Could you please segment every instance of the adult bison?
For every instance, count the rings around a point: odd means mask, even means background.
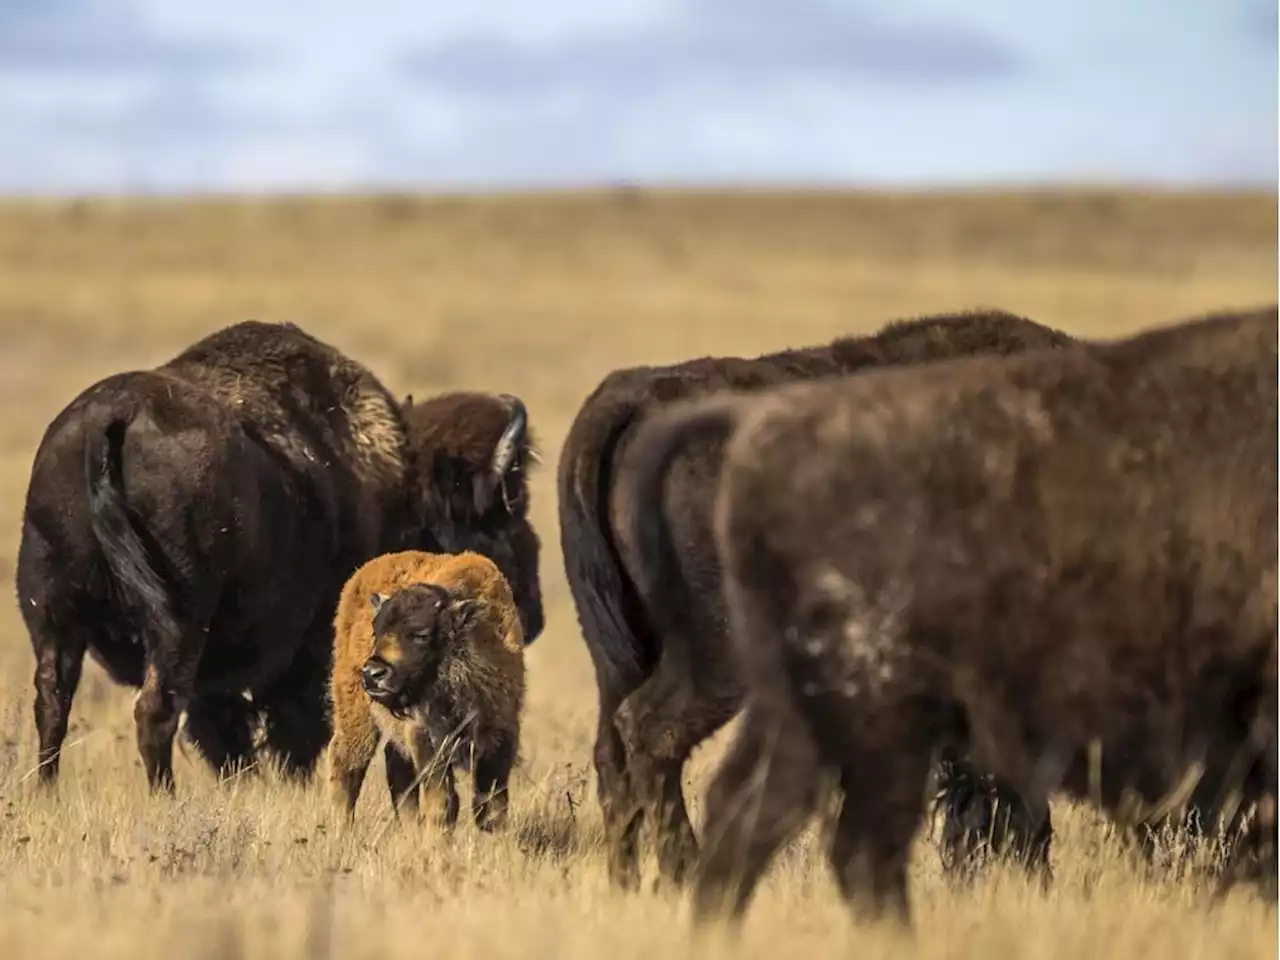
[[[611,878],[622,886],[634,887],[638,876],[637,839],[645,814],[656,824],[662,875],[679,882],[697,848],[684,803],[679,777],[691,750],[730,720],[740,707],[743,687],[730,661],[719,569],[711,534],[711,508],[723,446],[718,438],[695,442],[680,450],[670,468],[671,484],[630,497],[622,494],[626,452],[639,426],[667,404],[728,389],[746,391],[893,365],[911,365],[941,358],[985,353],[1008,354],[1035,347],[1062,347],[1074,342],[1065,334],[1000,310],[942,315],[890,323],[873,336],[840,338],[826,345],[752,358],[704,357],[672,366],[631,368],[611,373],[585,401],[570,429],[558,466],[560,532],[566,570],[581,629],[595,666],[600,701],[595,756],[599,800],[605,820]],[[636,585],[656,558],[639,556],[630,531],[634,519],[658,534],[662,575],[650,602],[643,601]],[[658,502],[660,511],[635,512]]]
[[[35,653],[35,708],[42,781],[53,783],[86,651],[118,682],[140,688],[134,707],[138,746],[151,789],[173,790],[172,745],[181,712],[186,710],[186,732],[212,767],[223,773],[253,758],[256,720],[263,720],[263,744],[291,774],[310,774],[330,734],[325,700],[335,606],[345,579],[372,555],[402,548],[439,549],[439,539],[497,552],[521,599],[530,642],[542,622],[535,537],[526,519],[524,467],[531,453],[524,406],[517,398],[455,393],[405,411],[369,370],[295,326],[248,321],[215,332],[155,369],[112,375],[83,391],[50,424],[35,455],[25,508],[16,578],[18,598]]]
[[[1249,849],[1274,887],[1277,735],[1277,311],[1273,308],[1196,318],[1107,344],[997,358],[972,358],[782,388],[762,396],[712,399],[656,424],[638,439],[638,458],[659,458],[677,435],[732,434],[726,452],[714,522],[736,650],[750,691],[742,730],[707,794],[707,829],[694,897],[699,915],[742,910],[773,854],[808,818],[826,774],[838,780],[844,798],[829,856],[843,894],[869,913],[909,918],[906,872],[910,843],[920,823],[931,757],[960,731],[978,766],[998,774],[1039,812],[1059,789],[1127,820],[1158,818],[1193,796],[1209,814],[1229,813],[1239,795],[1261,799]]]

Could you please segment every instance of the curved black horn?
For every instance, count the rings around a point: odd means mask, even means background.
[[[527,410],[521,398],[508,394],[499,394],[498,398],[505,402],[510,409],[510,421],[495,446],[492,461],[492,471],[499,480],[504,476],[514,460],[517,452],[524,440],[527,424]]]

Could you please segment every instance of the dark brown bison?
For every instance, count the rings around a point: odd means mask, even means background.
[[[613,881],[631,888],[638,878],[637,842],[644,814],[656,825],[662,874],[678,882],[697,849],[684,803],[679,777],[691,750],[730,720],[740,707],[743,687],[730,661],[718,564],[711,535],[711,507],[722,452],[718,437],[691,443],[661,469],[656,487],[624,496],[625,454],[638,427],[666,404],[727,389],[745,391],[891,365],[909,365],[947,357],[1063,346],[1074,342],[1065,334],[1002,311],[935,316],[891,323],[873,336],[843,338],[822,346],[754,358],[706,357],[671,366],[625,369],[610,374],[586,400],[572,425],[558,465],[560,531],[566,570],[580,625],[596,669],[600,714],[594,756]],[[649,568],[662,571],[646,603],[636,585]],[[628,533],[636,523],[655,535],[641,544]],[[669,471],[672,480],[664,489],[661,480]]]
[[[441,549],[439,540],[496,552],[526,606],[524,620],[540,630],[542,614],[537,583],[537,540],[525,517],[526,410],[517,398],[456,394],[411,407],[407,415],[369,370],[291,324],[249,321],[216,332],[155,369],[112,375],[82,392],[52,421],[35,455],[25,509],[16,577],[18,598],[33,645],[41,780],[53,783],[86,651],[118,682],[141,688],[134,705],[139,749],[151,788],[172,789],[172,742],[183,710],[188,735],[213,768],[223,773],[252,759],[256,722],[263,721],[263,745],[292,774],[310,774],[330,735],[325,705],[334,612],[344,580],[369,557],[401,548]]]
[[[977,764],[1012,784],[1032,809],[1047,813],[1048,796],[1059,789],[1130,822],[1160,818],[1190,798],[1211,815],[1229,815],[1239,796],[1261,798],[1249,842],[1254,867],[1274,883],[1277,734],[1277,314],[1275,308],[1197,318],[1112,343],[1006,357],[968,358],[704,402],[655,423],[638,440],[637,459],[661,457],[673,436],[729,435],[714,520],[736,653],[750,690],[742,729],[707,793],[707,830],[694,893],[698,916],[742,911],[774,852],[807,820],[827,777],[839,784],[843,802],[828,855],[843,894],[869,914],[909,917],[906,872],[910,841],[920,825],[932,756],[960,736]]]

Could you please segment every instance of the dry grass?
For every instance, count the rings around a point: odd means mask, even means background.
[[[332,823],[319,792],[248,777],[220,789],[203,767],[179,756],[177,799],[148,799],[133,743],[129,691],[110,686],[92,663],[80,688],[57,800],[32,792],[31,651],[13,603],[0,606],[0,940],[9,957],[554,956],[558,957],[901,956],[1275,956],[1275,912],[1242,892],[1210,911],[1199,883],[1143,877],[1088,811],[1059,807],[1056,891],[1043,897],[1006,872],[966,894],[944,886],[931,845],[919,843],[914,888],[919,929],[915,942],[847,923],[811,836],[784,854],[763,889],[740,939],[693,940],[683,902],[663,895],[615,896],[605,881],[589,762],[595,688],[560,567],[552,468],[575,407],[609,368],[709,353],[750,353],[873,328],[891,317],[982,304],[1000,305],[1083,335],[1116,335],[1194,311],[1276,298],[1276,206],[1274,196],[1045,195],[996,197],[669,196],[623,193],[566,198],[187,204],[78,203],[0,204],[0,580],[10,584],[30,459],[47,421],[79,390],[107,372],[157,363],[209,330],[240,318],[293,319],[371,365],[395,390],[422,395],[461,386],[510,390],[526,397],[548,461],[535,479],[535,518],[543,535],[548,632],[531,651],[524,768],[514,781],[517,825],[507,837],[478,837],[468,825],[453,839],[392,825],[378,760],[348,836]],[[706,772],[726,742],[723,734],[697,757],[690,780],[696,815]]]

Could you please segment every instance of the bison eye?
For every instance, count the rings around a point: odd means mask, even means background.
[[[419,645],[428,645],[432,640],[435,632],[431,630],[424,630],[412,634],[412,640]]]

